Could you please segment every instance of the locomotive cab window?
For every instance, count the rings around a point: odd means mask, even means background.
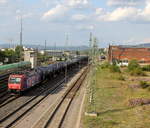
[[[20,83],[21,82],[21,78],[10,78],[9,81],[9,83]]]

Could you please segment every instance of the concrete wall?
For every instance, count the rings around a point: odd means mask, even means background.
[[[24,61],[30,61],[31,63],[31,68],[33,68],[37,67],[37,52],[35,51],[24,51]]]

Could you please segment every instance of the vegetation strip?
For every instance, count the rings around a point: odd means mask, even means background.
[[[149,128],[150,124],[150,117],[149,119],[150,111],[149,103],[150,95],[150,90],[149,86],[145,88],[142,88],[140,84],[141,79],[145,79],[149,77],[150,73],[145,71],[141,70],[141,67],[137,67],[135,71],[135,68],[128,71],[128,67],[124,67],[120,68],[115,65],[109,65],[103,64],[105,65],[97,65],[96,67],[95,76],[92,72],[90,76],[89,87],[88,85],[87,92],[88,96],[86,98],[86,109],[85,107],[86,112],[93,112],[97,113],[97,117],[84,116],[83,123],[85,128],[93,127],[94,128],[127,128],[125,127],[134,128]],[[130,106],[130,102],[134,99],[137,104],[131,105]],[[138,88],[132,88],[128,86],[131,85],[138,85]],[[90,102],[91,92],[93,93],[92,97],[93,97],[91,101]],[[143,103],[139,103],[140,100]],[[130,73],[131,71],[135,73]]]

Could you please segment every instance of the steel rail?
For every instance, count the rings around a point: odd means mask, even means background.
[[[53,87],[53,88],[46,89],[41,92],[36,96],[35,96],[30,99],[25,103],[18,108],[14,111],[2,119],[0,121],[1,124],[6,121],[12,116],[17,113],[17,112],[22,111],[21,115],[17,116],[18,117],[11,122],[4,126],[5,128],[9,128],[10,127],[14,124],[27,113],[31,110],[38,104],[42,101],[49,95],[51,94],[49,93],[52,93],[56,90],[63,84],[65,79],[63,79],[54,86]],[[30,108],[25,109],[26,106],[36,99],[41,95],[44,94],[45,94],[42,98],[29,107]]]
[[[87,68],[76,81],[66,92],[63,97],[60,101],[56,106],[54,110],[48,119],[45,123],[42,128],[48,128],[51,124],[54,119],[54,117],[57,113],[60,108],[63,104],[66,99],[68,98],[71,100],[68,100],[68,102],[64,112],[60,121],[60,122],[55,123],[59,126],[57,127],[60,128],[62,125],[66,115],[75,96],[77,92],[81,86],[87,74],[88,70],[88,68]]]

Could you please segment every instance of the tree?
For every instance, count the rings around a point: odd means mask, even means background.
[[[16,55],[15,51],[14,51],[11,49],[6,49],[4,52],[4,57],[7,58],[8,58],[8,63],[11,63],[16,62]]]
[[[140,68],[140,66],[137,61],[138,60],[131,60],[129,63],[128,67],[128,71],[131,71],[137,68]]]
[[[17,47],[16,45],[15,52],[15,53],[18,59],[22,59],[21,58],[23,54],[24,49],[23,48],[22,46],[18,45]]]
[[[4,52],[0,50],[0,62],[4,62],[5,57]]]

